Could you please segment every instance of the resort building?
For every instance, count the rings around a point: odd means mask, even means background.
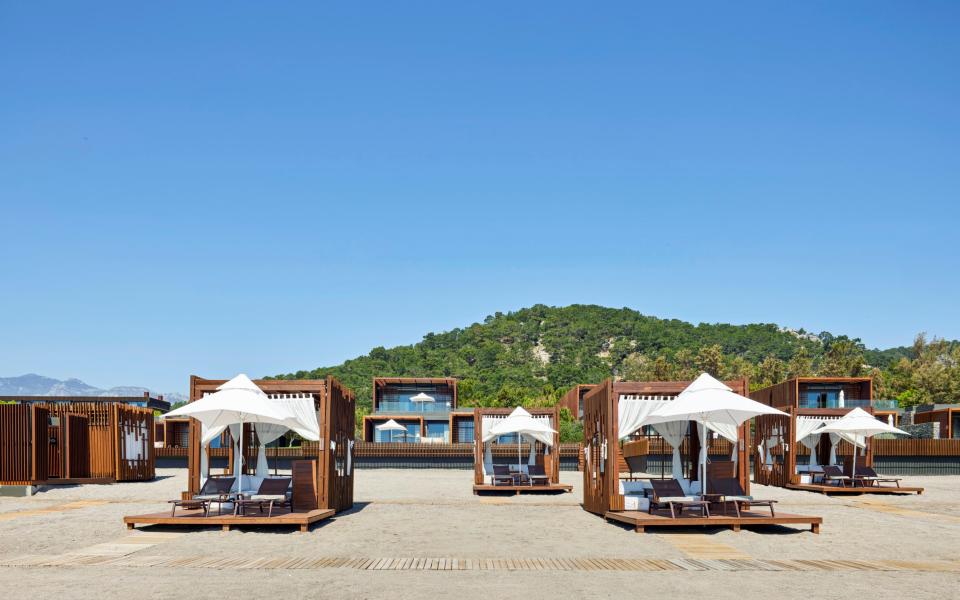
[[[363,440],[369,442],[422,443],[444,443],[473,440],[473,411],[457,411],[457,380],[452,378],[421,378],[375,377],[373,381],[372,414],[365,416],[363,422]]]
[[[946,439],[960,439],[960,405],[954,404],[919,405],[914,414],[914,423],[939,423],[939,437]]]

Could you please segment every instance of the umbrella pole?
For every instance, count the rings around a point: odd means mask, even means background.
[[[703,457],[702,464],[701,495],[701,496],[705,498],[707,492],[706,485],[706,458],[707,454],[706,451],[706,437],[705,433],[706,429],[704,422],[701,422],[700,427],[701,444],[700,451]]]
[[[859,451],[857,447],[857,434],[853,434],[853,463],[850,467],[850,483],[853,485],[857,485],[857,454]],[[863,436],[864,444],[866,444],[867,436]]]
[[[239,450],[237,459],[238,461],[238,470],[239,474],[238,485],[238,494],[241,494],[243,490],[243,449],[243,440],[244,424],[242,416],[241,416],[239,428],[240,429],[239,436]]]

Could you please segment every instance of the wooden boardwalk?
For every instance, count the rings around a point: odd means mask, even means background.
[[[870,571],[943,572],[960,572],[960,561],[853,560],[751,559],[704,559],[680,558],[664,559],[608,557],[528,558],[402,557],[247,557],[198,555],[188,556],[147,556],[136,553],[124,555],[75,553],[56,556],[30,555],[0,561],[0,567],[42,568],[47,567],[112,567],[173,568],[228,570],[301,570],[346,569],[369,571],[564,571],[587,572],[621,571],[630,572],[757,571],[831,572]]]

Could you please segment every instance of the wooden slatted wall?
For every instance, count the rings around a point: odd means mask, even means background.
[[[320,507],[331,508],[339,512],[351,508],[353,504],[353,488],[355,468],[354,460],[355,436],[355,399],[353,393],[333,377],[328,376],[321,428],[325,431],[322,450],[327,457],[317,462],[326,462],[326,485],[321,486],[321,495],[326,496],[321,500]]]
[[[788,439],[787,436],[791,435],[790,426],[790,418],[777,415],[763,415],[754,419],[754,430],[751,449],[753,455],[754,471],[753,479],[757,483],[764,485],[785,486],[790,480],[789,473],[786,468],[786,457],[778,461],[775,457],[783,457],[785,453],[782,441]],[[774,464],[769,467],[766,466],[765,459],[758,448],[767,439],[772,437],[772,433],[777,428],[782,434],[781,441],[769,451],[775,456]]]
[[[623,497],[619,493],[619,458],[617,433],[618,405],[614,398],[613,381],[608,379],[587,393],[584,399],[584,451],[583,488],[584,508],[593,513],[603,515],[609,510],[624,510]]]
[[[114,403],[79,402],[48,404],[16,404],[0,406],[0,442],[5,450],[0,461],[10,473],[17,472],[19,479],[10,479],[0,473],[0,483],[16,482],[22,484],[55,483],[59,480],[138,480],[153,479],[155,472],[152,437],[153,429],[153,410]],[[123,451],[117,445],[123,438],[116,431],[121,422],[116,415],[121,415],[127,424],[132,419],[142,427],[148,427],[146,434],[150,436],[148,456],[138,464],[118,463],[118,457]]]
[[[58,419],[58,425],[50,425],[50,437],[56,439],[56,444],[51,443],[48,454],[50,461],[50,479],[69,477],[67,465],[79,465],[80,461],[87,461],[87,467],[76,471],[88,473],[73,478],[115,479],[115,434],[112,416],[112,403],[77,402],[52,404],[47,406],[51,417]],[[70,414],[80,415],[87,419],[87,438],[77,438],[76,449],[72,445],[72,440],[67,437],[68,418]]]
[[[10,404],[2,404],[0,408],[0,484],[19,485],[29,485],[34,481],[33,468],[33,431],[31,409],[30,405]]]
[[[81,479],[90,477],[90,437],[89,418],[84,415],[65,413],[63,424],[63,446],[68,450],[64,452],[65,479]]]
[[[874,456],[904,456],[908,457],[921,456],[951,456],[956,457],[960,456],[960,439],[912,439],[908,438],[896,439],[876,439],[872,440]]]

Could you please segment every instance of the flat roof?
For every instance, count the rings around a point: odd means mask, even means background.
[[[428,378],[412,377],[408,378],[402,377],[374,377],[374,384],[446,384],[448,385],[457,383],[457,379],[448,377],[446,378]]]
[[[171,404],[167,401],[160,398],[145,396],[39,396],[17,395],[0,396],[0,401],[20,403],[67,403],[71,402],[100,403],[145,404],[146,407],[151,408],[165,412],[170,410]]]

